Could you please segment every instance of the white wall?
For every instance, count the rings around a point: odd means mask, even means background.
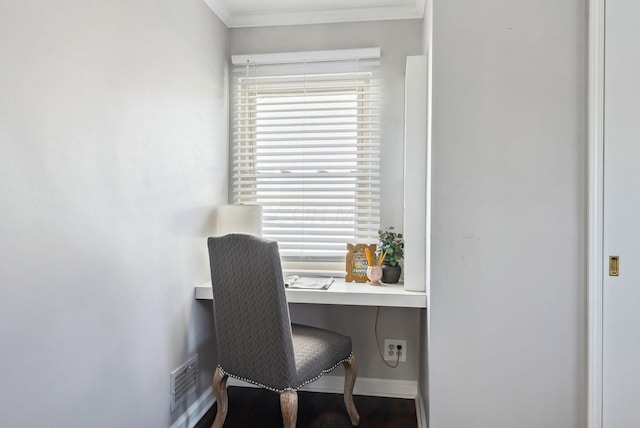
[[[381,50],[382,87],[384,100],[381,110],[381,203],[382,226],[393,225],[402,229],[403,185],[404,96],[404,83],[406,56],[422,54],[422,20],[405,20],[293,26],[244,28],[230,29],[230,54],[246,54],[354,48],[379,46]],[[419,310],[413,309],[381,308],[379,338],[407,339],[408,343],[408,360],[396,369],[388,368],[379,358],[373,331],[375,308],[361,307],[333,307],[325,305],[291,305],[292,321],[333,329],[352,336],[359,367],[359,376],[364,377],[415,381],[418,377],[419,357]]]
[[[0,417],[1,426],[108,427],[167,427],[184,409],[169,413],[169,372],[198,350],[203,364],[202,389],[207,388],[215,351],[210,332],[211,309],[193,301],[193,286],[209,277],[205,238],[212,206],[227,201],[227,61],[228,31],[201,0],[71,1],[15,1],[0,2],[0,198],[2,205],[0,228],[0,336],[2,340],[0,359],[3,390]]]
[[[583,0],[555,1],[499,0],[487,3],[470,0],[434,0],[433,69],[433,197],[430,356],[430,428],[487,427],[586,427],[585,214],[587,138],[586,83],[587,2]]]

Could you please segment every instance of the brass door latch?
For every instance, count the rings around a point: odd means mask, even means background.
[[[619,256],[610,256],[609,259],[609,276],[619,276]]]

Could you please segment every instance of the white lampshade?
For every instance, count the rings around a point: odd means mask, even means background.
[[[231,233],[245,233],[262,236],[262,206],[258,205],[226,205],[217,207],[217,235],[223,235]]]

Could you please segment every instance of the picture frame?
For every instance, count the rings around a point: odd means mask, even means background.
[[[346,267],[346,271],[345,282],[352,282],[363,283],[367,281],[368,279],[366,275],[368,264],[365,251],[368,248],[375,257],[376,244],[347,244]]]

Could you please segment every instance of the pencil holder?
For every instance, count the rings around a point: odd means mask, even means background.
[[[382,267],[380,266],[368,266],[366,272],[367,277],[369,280],[369,284],[372,285],[380,285],[379,281],[382,277]]]

